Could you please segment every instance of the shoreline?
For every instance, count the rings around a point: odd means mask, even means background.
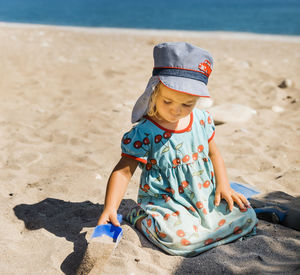
[[[62,30],[66,31],[90,33],[99,34],[120,34],[140,36],[140,35],[147,36],[168,36],[172,37],[176,36],[183,37],[191,37],[193,38],[202,37],[223,39],[246,40],[253,40],[270,41],[285,42],[300,43],[300,35],[287,35],[269,34],[245,32],[217,31],[200,31],[178,30],[156,29],[144,29],[122,28],[98,27],[84,27],[78,26],[58,25],[27,23],[22,23],[6,22],[0,21],[0,27],[21,28],[31,29],[32,28],[41,28],[53,30]]]

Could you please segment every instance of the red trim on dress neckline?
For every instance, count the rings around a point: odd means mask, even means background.
[[[187,127],[183,129],[179,130],[171,130],[164,127],[159,124],[152,119],[148,116],[145,116],[145,118],[151,122],[159,128],[167,132],[176,133],[183,133],[187,131],[190,131],[193,123],[193,110],[190,114],[190,121]]]

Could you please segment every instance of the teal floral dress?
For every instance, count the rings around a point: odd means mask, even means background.
[[[142,171],[138,195],[138,203],[145,212],[145,218],[142,222],[142,230],[148,239],[162,249],[172,255],[194,256],[209,249],[235,240],[249,233],[254,229],[257,220],[254,210],[249,207],[241,211],[236,205],[231,213],[228,209],[227,202],[223,200],[217,208],[214,203],[216,185],[213,166],[209,156],[209,142],[213,139],[215,132],[215,126],[209,113],[195,108],[190,115],[190,122],[186,129],[178,131],[165,129],[147,117],[144,118],[122,137],[122,155],[138,160]]]

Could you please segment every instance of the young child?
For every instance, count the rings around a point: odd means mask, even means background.
[[[119,225],[116,217],[118,208],[123,197],[130,180],[138,164],[142,170],[138,195],[138,206],[134,207],[127,216],[127,220],[138,228],[149,240],[168,253],[173,255],[194,256],[213,247],[233,241],[251,232],[254,228],[257,221],[255,213],[244,196],[230,188],[223,160],[214,141],[215,128],[211,115],[207,112],[194,108],[199,97],[210,97],[206,86],[211,72],[213,63],[211,55],[206,51],[187,43],[178,42],[158,44],[154,49],[154,65],[153,74],[143,95],[137,100],[132,113],[132,123],[139,122],[122,138],[122,157],[114,169],[109,179],[107,187],[104,210],[97,224],[104,224],[108,222]]]

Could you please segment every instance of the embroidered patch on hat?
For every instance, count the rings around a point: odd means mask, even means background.
[[[211,75],[212,70],[210,61],[206,59],[204,62],[200,63],[198,67],[201,73],[202,73],[208,77],[209,77],[210,73]]]

